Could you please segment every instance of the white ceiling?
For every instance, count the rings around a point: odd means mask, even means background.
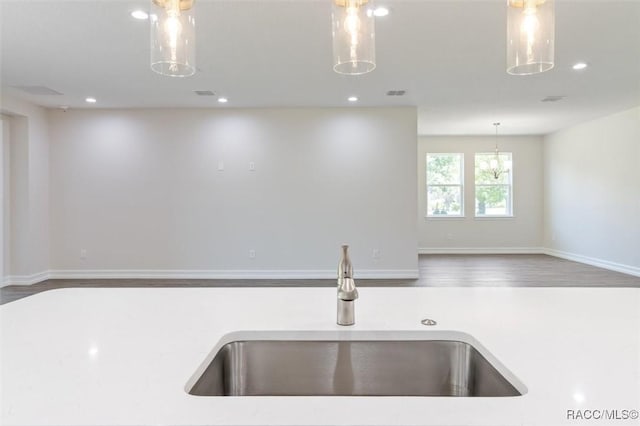
[[[501,134],[544,134],[586,120],[640,105],[640,0],[557,0],[556,69],[534,76],[509,76],[505,71],[505,0],[375,0],[391,9],[391,15],[377,20],[377,70],[361,77],[339,76],[332,71],[330,0],[197,0],[197,75],[182,79],[158,76],[149,69],[149,23],[130,18],[131,10],[149,7],[146,0],[57,1],[1,0],[1,68],[2,90],[46,107],[66,105],[74,108],[222,107],[211,97],[196,97],[193,90],[211,90],[230,99],[226,107],[323,107],[348,106],[347,96],[358,95],[360,106],[418,106],[419,133],[432,135],[493,134],[493,121],[502,121]],[[12,86],[46,86],[64,95],[28,95]],[[582,72],[572,71],[571,64],[584,60],[591,66]],[[386,97],[387,90],[407,89],[405,97]],[[556,103],[540,101],[551,94],[567,97]],[[96,96],[98,103],[90,106],[83,101],[88,96]]]

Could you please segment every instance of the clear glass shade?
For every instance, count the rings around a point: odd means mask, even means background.
[[[195,58],[195,15],[193,5],[196,0],[151,0],[150,26],[151,36],[151,69],[159,74],[176,77],[184,77],[193,75],[196,69]]]
[[[334,71],[341,74],[356,75],[367,73],[375,69],[375,19],[370,0],[333,0],[332,20]]]
[[[508,7],[507,26],[507,73],[515,75],[528,75],[542,72],[552,69],[554,65],[555,8],[555,0],[507,0]]]

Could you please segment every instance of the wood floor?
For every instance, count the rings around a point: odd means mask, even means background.
[[[505,287],[640,287],[640,277],[620,273],[545,255],[419,255],[419,280],[358,280],[357,285],[362,287],[373,286],[480,287],[484,286]],[[44,291],[52,289],[72,287],[208,287],[251,287],[258,286],[275,287],[286,286],[295,287],[299,286],[312,287],[335,286],[336,280],[178,280],[110,279],[112,280],[49,280],[29,286],[8,286],[0,289],[0,305]]]

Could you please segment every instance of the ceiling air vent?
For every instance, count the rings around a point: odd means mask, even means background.
[[[563,95],[561,96],[557,96],[548,96],[541,100],[541,102],[557,102],[562,100],[567,97]]]
[[[387,92],[387,96],[403,96],[406,94],[406,90],[391,90]]]
[[[52,96],[50,95],[59,96],[63,94],[52,89],[44,86],[13,86],[13,87],[31,95],[43,95]]]
[[[207,90],[195,90],[194,93],[199,96],[215,96],[215,94],[213,91]]]

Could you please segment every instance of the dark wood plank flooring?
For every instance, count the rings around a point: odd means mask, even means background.
[[[439,287],[634,287],[640,288],[640,277],[620,273],[545,255],[419,255],[419,280],[384,280],[370,279],[357,281],[357,286],[416,286]],[[191,280],[102,279],[98,280],[49,280],[29,286],[8,286],[0,289],[0,305],[47,290],[72,287],[92,288],[97,287],[268,287],[329,287],[337,285],[335,280],[215,280],[203,279]]]

